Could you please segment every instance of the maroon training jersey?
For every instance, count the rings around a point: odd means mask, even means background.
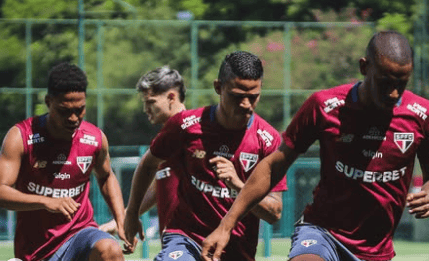
[[[173,158],[182,163],[183,169],[179,186],[179,202],[166,231],[183,234],[191,238],[199,244],[216,228],[231,206],[238,193],[237,191],[230,189],[221,181],[213,171],[213,166],[208,160],[218,155],[224,157],[232,162],[240,179],[246,181],[257,163],[278,148],[281,138],[278,132],[258,115],[254,114],[249,122],[247,129],[238,131],[225,129],[218,124],[215,119],[215,112],[216,106],[212,106],[181,112],[172,117],[153,141],[150,148],[153,155],[164,159]],[[226,248],[221,260],[254,260],[258,237],[259,219],[250,212],[246,217],[241,220],[233,231],[230,242]],[[286,191],[286,180],[282,179],[272,191]]]
[[[420,160],[425,162],[429,159],[428,136],[429,130],[427,116],[429,101],[406,90],[392,113],[364,107],[358,100],[358,87],[360,83],[344,85],[314,93],[302,106],[283,135],[286,145],[298,152],[304,152],[316,140],[320,140],[321,178],[314,192],[314,201],[304,212],[305,221],[327,228],[332,234],[360,259],[369,260],[389,260],[395,256],[392,240],[394,231],[398,224],[405,205],[406,197],[412,176],[416,153]]]
[[[24,154],[15,188],[24,193],[56,198],[71,197],[81,205],[71,221],[67,221],[62,213],[52,213],[46,210],[28,211],[17,212],[17,221],[15,237],[15,256],[23,260],[40,260],[52,255],[65,241],[81,229],[87,227],[98,227],[93,218],[93,209],[88,196],[90,187],[90,174],[97,156],[101,148],[102,138],[101,130],[84,120],[71,141],[54,140],[48,133],[46,127],[47,115],[30,118],[16,125],[20,130],[24,145]]]
[[[175,163],[171,160],[167,160],[160,165],[155,177],[156,181],[157,192],[157,207],[159,223],[159,231],[161,236],[165,228],[169,222],[171,218],[172,214],[178,203],[178,195],[179,175],[181,167],[180,164]]]

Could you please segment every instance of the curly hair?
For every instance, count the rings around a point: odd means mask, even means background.
[[[86,92],[87,87],[88,83],[86,75],[77,65],[71,64],[67,62],[63,62],[53,67],[49,73],[48,78],[48,94],[51,95],[56,96],[60,94],[71,92]]]
[[[221,65],[218,76],[218,80],[221,82],[225,82],[235,78],[257,80],[263,78],[263,68],[261,60],[255,55],[251,53],[243,51],[237,51],[230,54],[226,55]]]
[[[137,83],[136,89],[141,92],[145,92],[151,90],[153,94],[158,95],[166,92],[172,89],[176,89],[178,92],[180,101],[183,103],[185,99],[186,89],[184,82],[182,77],[177,70],[172,69],[167,65],[157,68],[148,72],[141,77]]]

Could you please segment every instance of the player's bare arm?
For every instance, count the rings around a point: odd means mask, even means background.
[[[281,218],[282,206],[282,192],[271,192],[250,211],[259,218],[264,220],[272,224],[279,220]],[[213,168],[219,179],[223,180],[228,187],[237,191],[239,193],[244,186],[244,183],[238,176],[232,162],[225,158],[220,156],[216,156],[208,161],[213,164]]]
[[[23,141],[18,127],[14,126],[8,132],[4,139],[0,156],[0,206],[10,210],[21,211],[27,211],[45,209],[54,213],[61,213],[69,220],[71,220],[74,213],[76,212],[80,205],[71,198],[54,198],[36,195],[22,193],[14,188],[18,175],[21,164],[22,157],[24,153]]]
[[[108,148],[108,141],[104,133],[102,133],[102,147],[95,164],[95,173],[101,192],[115,219],[118,227],[118,235],[121,239],[125,241],[126,246],[127,250],[132,251],[135,245],[134,240],[128,241],[126,239],[124,229],[124,224],[125,214],[123,200],[121,190],[117,179],[111,168],[109,151]]]
[[[237,197],[231,208],[222,220],[219,226],[203,241],[202,248],[202,257],[204,261],[219,260],[223,249],[228,243],[230,236],[232,230],[240,219],[268,194],[272,187],[271,183],[276,184],[284,176],[288,169],[296,159],[299,154],[290,148],[282,144],[278,150],[265,158],[258,164],[240,192]],[[214,253],[209,252],[214,249]]]
[[[140,239],[144,240],[143,232],[141,224],[139,217],[140,216],[139,211],[142,201],[148,189],[154,178],[158,165],[164,160],[155,157],[148,149],[140,161],[134,173],[132,183],[131,191],[126,213],[125,222],[125,234],[128,239],[133,239],[138,232]]]
[[[420,162],[424,182],[420,192],[414,193],[409,193],[407,196],[407,207],[409,207],[409,212],[417,218],[429,218],[429,162]]]

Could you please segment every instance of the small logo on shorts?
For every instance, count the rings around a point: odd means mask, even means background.
[[[175,260],[176,260],[182,256],[183,255],[183,251],[176,251],[169,253],[169,257]]]
[[[312,245],[317,244],[317,241],[312,239],[307,239],[309,240],[305,240],[301,241],[301,245],[306,246],[304,247],[308,247]]]

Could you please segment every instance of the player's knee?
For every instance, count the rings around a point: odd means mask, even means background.
[[[304,255],[299,255],[294,257],[288,260],[291,261],[324,261],[324,259],[317,255],[313,254],[302,254]]]
[[[115,240],[111,239],[102,239],[97,242],[94,247],[91,253],[90,258],[91,256],[90,261],[99,261],[97,260],[103,261],[124,260],[124,258],[121,247],[120,246]]]

